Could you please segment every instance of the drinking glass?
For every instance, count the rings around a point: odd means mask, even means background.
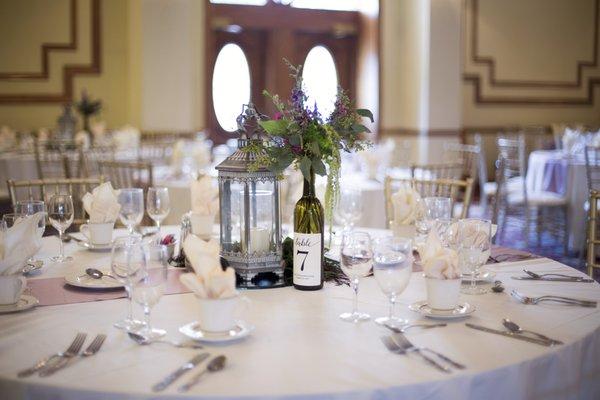
[[[406,288],[409,282],[412,272],[413,255],[412,254],[412,242],[410,239],[397,237],[385,237],[374,240],[373,251],[373,270],[374,276],[379,286],[385,295],[389,298],[390,304],[388,316],[375,319],[376,323],[398,328],[408,323],[407,320],[400,318],[395,315],[395,306],[397,298]]]
[[[343,230],[347,232],[352,230],[355,223],[359,221],[362,216],[362,195],[361,191],[353,189],[341,189],[337,206],[335,210],[337,219],[343,226]]]
[[[4,223],[7,229],[12,227],[18,220],[25,217],[25,215],[23,214],[13,213],[3,214],[2,220]]]
[[[447,197],[426,197],[424,200],[425,211],[426,215],[426,219],[430,221],[434,221],[440,219],[447,219],[451,218],[452,213],[451,206],[451,199]]]
[[[164,187],[151,187],[148,191],[146,205],[146,209],[149,216],[156,222],[157,228],[157,236],[160,237],[160,226],[162,221],[166,218],[170,211],[170,205],[168,188]]]
[[[65,257],[64,252],[63,234],[71,225],[74,219],[74,208],[71,195],[55,194],[57,195],[52,196],[48,204],[48,217],[51,224],[59,233],[60,247],[60,254],[51,258],[52,261],[59,262],[71,261],[72,257],[69,256]]]
[[[350,278],[352,288],[354,292],[353,301],[353,308],[352,312],[343,313],[339,316],[344,321],[357,323],[361,321],[370,319],[370,315],[358,311],[358,297],[359,281],[361,277],[367,276],[372,267],[373,261],[373,253],[370,235],[365,232],[347,232],[342,236],[341,256],[340,254],[341,262],[340,263],[342,271]]]
[[[142,328],[136,332],[148,339],[155,339],[163,336],[167,333],[165,330],[152,327],[150,321],[151,310],[153,306],[157,304],[164,293],[166,289],[168,258],[166,245],[151,245],[147,247],[147,257],[145,265],[142,268],[142,274],[137,277],[132,286],[132,297],[134,301],[143,307],[144,313],[144,324]]]
[[[128,305],[127,314],[125,318],[115,323],[114,326],[119,329],[130,330],[136,330],[143,327],[143,322],[133,319],[132,300],[132,284],[144,276],[146,265],[146,256],[142,242],[141,237],[135,236],[128,236],[115,239],[112,249],[111,256],[111,270],[116,279],[124,285],[128,295]]]
[[[37,232],[40,239],[42,238],[46,227],[46,216],[47,218],[46,207],[44,201],[38,200],[26,200],[22,201],[18,201],[15,206],[14,212],[18,214],[29,215],[33,215],[39,212],[44,213],[44,217],[40,219]],[[30,257],[27,261],[27,263],[33,263],[37,264],[42,262],[41,260],[37,260],[33,257]]]
[[[129,234],[133,236],[135,227],[137,225],[142,221],[144,213],[143,189],[138,188],[125,188],[120,190],[118,197],[118,201],[121,207],[120,212],[120,219],[122,223],[128,227]]]
[[[487,292],[486,287],[477,287],[477,278],[481,266],[484,265],[489,257],[491,249],[491,222],[487,220],[470,218],[459,220],[457,231],[457,247],[459,259],[461,267],[471,272],[470,278],[470,285],[462,288],[461,292],[467,294],[483,294]]]

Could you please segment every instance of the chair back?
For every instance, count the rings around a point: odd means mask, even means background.
[[[444,155],[445,161],[449,162],[449,163],[462,164],[462,174],[461,179],[468,178],[476,179],[478,172],[481,149],[480,145],[475,144],[475,145],[451,142],[444,145]]]
[[[74,213],[74,224],[79,225],[85,223],[87,219],[85,211],[83,207],[82,200],[83,195],[104,182],[103,178],[77,178],[55,179],[31,180],[19,181],[7,180],[11,204],[15,208],[17,201],[28,200],[40,200],[48,202],[53,195],[58,194],[69,194],[73,197]]]
[[[152,164],[148,162],[114,161],[100,161],[99,164],[100,173],[106,180],[111,182],[114,189],[129,188],[142,188],[146,194],[148,188],[153,185],[153,173]]]
[[[589,197],[589,214],[587,238],[587,272],[590,277],[594,278],[594,270],[600,269],[600,265],[596,261],[596,253],[598,245],[600,245],[600,240],[597,236],[598,208],[598,203],[600,200],[600,191],[595,190],[591,190]]]
[[[453,212],[456,205],[462,198],[462,208],[458,218],[467,218],[472,197],[473,178],[467,178],[466,180],[446,179],[425,180],[410,178],[399,178],[390,176],[386,176],[384,183],[384,191],[386,211],[386,223],[388,228],[392,226],[394,216],[392,198],[393,193],[402,185],[408,185],[417,191],[422,198],[434,196],[449,197],[451,200]]]
[[[164,165],[168,163],[172,157],[173,149],[175,145],[176,141],[152,141],[148,142],[141,142],[139,147],[137,150],[137,160],[140,162],[149,162],[155,165]]]
[[[479,148],[479,151],[477,163],[477,174],[481,199],[482,204],[487,204],[487,200],[484,188],[484,184],[488,182],[487,166],[487,162],[483,145],[483,139],[481,133],[475,133],[473,138],[474,140],[475,146]]]
[[[587,177],[588,191],[596,190],[600,190],[600,147],[586,146],[585,151],[586,175]]]
[[[87,151],[81,151],[82,166],[84,177],[97,177],[101,175],[99,163],[103,161],[115,161],[115,146],[109,145],[111,146],[91,146]]]
[[[415,164],[410,166],[411,176],[414,179],[424,180],[447,179],[461,179],[463,172],[463,163],[453,163],[426,164],[418,165]]]
[[[34,151],[37,173],[39,179],[61,178],[65,179],[71,177],[71,174],[69,162],[64,152],[64,148],[59,145],[51,145],[50,143],[38,144],[34,144]]]

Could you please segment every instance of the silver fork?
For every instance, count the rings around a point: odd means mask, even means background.
[[[58,357],[60,357],[64,354],[73,350],[78,344],[80,341],[79,348],[82,344],[86,337],[86,334],[82,333],[78,333],[68,348],[63,352],[59,352],[39,360],[38,362],[31,367],[21,371],[16,375],[19,377],[26,377],[32,375],[36,372],[43,368],[52,360]]]
[[[585,300],[566,297],[550,295],[541,296],[537,297],[530,297],[522,294],[515,290],[511,290],[511,296],[515,298],[524,304],[537,304],[542,301],[552,301],[560,303],[567,304],[577,305],[585,307],[594,307],[598,306],[596,301]]]
[[[48,364],[41,369],[38,375],[42,377],[48,376],[67,365],[70,360],[78,355],[80,350],[84,343],[87,336],[87,334],[83,334],[74,346],[70,347],[67,351],[61,354],[59,358],[55,362]]]
[[[415,351],[420,353],[422,351],[426,351],[433,354],[442,360],[449,364],[455,368],[460,369],[465,369],[466,367],[462,364],[455,361],[440,353],[429,348],[420,346],[416,346],[411,342],[410,342],[406,336],[401,333],[396,333],[392,335],[392,339],[401,347],[407,348],[407,351]]]
[[[79,358],[83,358],[91,356],[97,353],[105,340],[107,335],[102,334],[98,334],[94,339],[83,352],[79,354]],[[59,363],[41,371],[40,376],[48,376],[72,364],[78,357],[65,358],[65,362],[60,363],[59,359]]]
[[[389,336],[384,336],[380,338],[389,351],[398,354],[408,354],[409,349],[401,346]],[[450,369],[438,363],[437,362],[421,352],[417,350],[415,350],[428,364],[442,372],[447,373],[451,373]]]

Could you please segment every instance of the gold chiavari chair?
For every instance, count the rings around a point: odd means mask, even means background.
[[[63,147],[58,145],[54,146],[47,144],[49,143],[40,144],[36,143],[34,146],[34,152],[37,172],[39,179],[62,178],[70,178],[71,176],[69,161],[65,155]]]
[[[74,224],[79,225],[86,222],[86,214],[81,199],[86,192],[91,192],[93,188],[97,187],[104,182],[103,177],[97,178],[78,178],[56,179],[30,180],[21,181],[7,180],[11,203],[14,209],[17,202],[21,200],[42,200],[46,202],[55,194],[69,194],[73,197],[74,213]]]
[[[589,202],[590,206],[589,211],[587,235],[587,272],[590,277],[594,278],[594,271],[600,269],[600,264],[596,261],[597,247],[600,244],[600,240],[597,236],[597,229],[598,203],[600,200],[600,192],[596,190],[590,190]]]
[[[448,163],[461,164],[462,166],[462,176],[459,178],[471,178],[475,180],[478,174],[479,161],[481,150],[480,146],[476,144],[474,145],[459,143],[446,143],[444,146],[444,158]]]
[[[109,145],[111,146],[92,146],[88,149],[84,151],[81,149],[80,151],[82,163],[82,172],[84,177],[96,177],[101,175],[99,163],[105,161],[115,161],[115,153],[116,151],[115,146]]]
[[[430,180],[439,179],[461,179],[463,172],[463,163],[440,163],[438,164],[413,164],[410,168],[412,179]]]
[[[586,146],[585,149],[586,176],[587,177],[588,191],[595,190],[600,190],[600,147]]]
[[[153,141],[151,142],[142,142],[137,150],[138,155],[137,156],[139,162],[150,162],[154,165],[164,165],[170,161],[176,141]]]
[[[443,179],[425,180],[406,178],[399,178],[390,176],[386,176],[384,183],[384,191],[386,211],[386,222],[389,229],[393,221],[393,210],[392,195],[400,185],[408,185],[413,188],[420,194],[422,198],[434,196],[449,197],[452,203],[452,210],[455,210],[455,204],[462,200],[462,207],[458,218],[467,218],[468,212],[472,198],[472,193],[473,181],[470,177],[464,180],[448,179]]]
[[[111,182],[114,189],[129,188],[142,188],[146,193],[148,188],[153,185],[153,170],[151,162],[111,161],[100,161],[99,164],[100,173],[106,180]]]

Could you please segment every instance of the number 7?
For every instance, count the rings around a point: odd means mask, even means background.
[[[304,267],[307,256],[309,253],[309,251],[305,251],[297,250],[297,255],[299,254],[303,254],[305,255],[300,269],[302,272],[304,269]]]

